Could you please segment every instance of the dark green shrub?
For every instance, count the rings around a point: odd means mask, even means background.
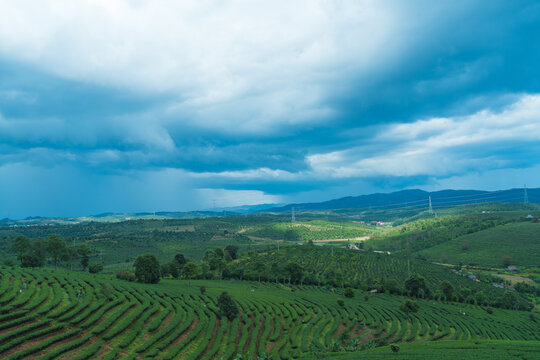
[[[238,314],[238,308],[236,304],[232,298],[231,298],[227,292],[222,292],[217,301],[217,304],[220,310],[220,313],[225,316],[230,320],[234,319]]]
[[[89,272],[92,273],[97,273],[102,271],[103,269],[103,264],[98,262],[94,263],[92,263],[89,267]]]
[[[136,279],[136,278],[134,274],[128,271],[124,270],[119,270],[116,272],[116,276],[118,279],[130,281],[135,281]]]

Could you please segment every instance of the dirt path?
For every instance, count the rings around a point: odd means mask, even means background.
[[[534,282],[532,279],[515,275],[498,274],[495,272],[489,274],[496,276],[508,281],[512,284],[517,284],[515,283],[523,282],[527,284],[533,284]]]

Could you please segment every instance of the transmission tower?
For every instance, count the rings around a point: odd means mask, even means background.
[[[295,215],[295,211],[294,207],[292,207],[291,212],[291,223],[295,223],[296,222]]]
[[[524,185],[524,204],[527,204],[529,202],[528,198],[527,189],[526,185]]]
[[[432,206],[432,202],[430,194],[429,196],[429,212],[430,214],[434,214],[434,213]]]

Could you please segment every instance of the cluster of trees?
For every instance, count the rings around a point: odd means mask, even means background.
[[[88,269],[90,257],[92,253],[91,249],[85,244],[78,246],[68,246],[64,239],[56,234],[51,234],[45,239],[41,238],[37,238],[33,240],[23,235],[18,236],[12,241],[11,251],[16,254],[21,266],[26,267],[43,267],[48,259],[56,268],[60,263],[64,262],[69,265],[71,271],[73,268],[73,264],[80,259],[80,264],[83,270]]]
[[[449,281],[445,280],[440,283],[439,289],[434,293],[434,298],[438,300],[453,301],[471,304],[482,305],[488,305],[488,299],[482,290],[474,293],[470,289],[466,287],[457,290]],[[530,310],[531,308],[529,304],[521,300],[514,291],[505,291],[497,300],[489,302],[493,305],[507,309],[526,310]]]

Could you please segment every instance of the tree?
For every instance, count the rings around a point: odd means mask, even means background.
[[[89,262],[90,256],[92,252],[90,248],[86,245],[84,244],[79,247],[78,252],[79,255],[81,260],[80,261],[80,262],[84,272],[85,271],[89,264]]]
[[[41,238],[36,238],[38,239],[35,239],[32,245],[32,253],[38,261],[40,265],[38,266],[42,266],[45,262],[47,255],[47,241]]]
[[[182,277],[188,279],[188,286],[192,285],[191,284],[191,279],[197,275],[198,268],[196,264],[192,262],[187,262],[184,266],[181,271]]]
[[[303,268],[298,263],[294,262],[290,262],[286,264],[285,270],[289,277],[289,285],[290,283],[291,282],[296,283],[301,281],[303,276]]]
[[[233,260],[237,259],[238,257],[238,250],[239,250],[238,246],[232,245],[227,245],[225,248],[225,252],[227,252]]]
[[[47,243],[47,251],[50,255],[52,260],[56,269],[59,261],[67,259],[67,246],[65,241],[59,235],[55,234],[51,234],[48,238]]]
[[[417,274],[412,274],[405,282],[405,290],[412,296],[417,297],[421,294],[427,294],[428,290],[425,283],[425,279],[421,276]]]
[[[485,294],[481,291],[478,291],[475,295],[475,299],[477,304],[479,305],[483,305],[485,302],[486,298]]]
[[[219,259],[223,259],[224,255],[224,253],[223,249],[219,248],[217,248],[214,250],[215,256]]]
[[[23,256],[23,255],[29,251],[31,247],[30,239],[27,237],[23,235],[19,235],[14,239],[11,247],[11,251],[18,254],[18,259],[22,264]]]
[[[232,298],[231,298],[227,292],[222,292],[217,301],[217,304],[220,310],[220,313],[225,316],[230,320],[234,319],[238,314],[238,308],[236,304]]]
[[[453,285],[447,280],[445,280],[441,282],[439,286],[447,301],[452,301],[453,297],[454,289]]]
[[[30,267],[34,268],[35,267],[39,267],[43,266],[43,261],[33,252],[29,253],[27,253],[23,254],[21,261],[21,266],[24,267]]]
[[[215,252],[211,250],[206,250],[205,255],[204,255],[202,260],[206,262],[208,262],[213,258],[215,257]]]
[[[408,319],[409,317],[410,312],[415,313],[419,310],[419,306],[417,302],[413,300],[409,299],[407,299],[401,303],[400,306],[400,310],[407,314]]]
[[[75,247],[75,246],[71,246],[67,248],[66,253],[66,258],[68,261],[70,265],[70,271],[72,271],[73,267],[73,263],[79,256],[78,248]]]
[[[221,258],[215,257],[216,258],[212,258],[209,263],[210,269],[217,272],[219,278],[221,281],[223,271],[226,265]]]
[[[169,272],[172,277],[176,279],[179,277],[180,273],[180,268],[176,260],[173,260],[169,262],[168,265]]]
[[[147,254],[143,255],[139,255],[136,260],[134,264],[135,268],[135,275],[138,281],[145,283],[158,283],[160,279],[160,266],[159,262],[155,256],[151,254]]]
[[[503,295],[500,300],[501,305],[503,308],[510,309],[515,309],[517,304],[517,299],[518,301],[517,295],[512,291],[505,291]]]
[[[182,253],[177,253],[174,258],[178,265],[178,268],[181,270],[186,263],[187,263],[187,261],[185,257]]]
[[[507,267],[511,265],[512,263],[511,257],[509,256],[504,256],[503,261],[504,268],[505,267]]]
[[[336,300],[338,305],[341,307],[342,307],[346,304],[345,303],[343,299],[338,299]]]
[[[253,273],[253,274],[257,276],[258,278],[259,284],[261,281],[261,275],[263,275],[266,271],[266,267],[264,262],[261,259],[257,259],[251,263],[250,269]]]
[[[470,289],[465,287],[466,288],[461,288],[459,292],[460,301],[467,301],[467,300],[471,295],[471,291]]]
[[[290,229],[289,229],[285,231],[284,236],[284,240],[287,241],[292,241],[294,242],[299,241],[299,235],[294,230]]]
[[[384,288],[391,294],[395,294],[400,292],[397,281],[394,279],[388,279],[385,281]]]
[[[204,295],[206,292],[206,287],[203,285],[200,286],[200,291],[201,295]]]
[[[352,288],[351,287],[347,287],[344,292],[344,296],[348,298],[353,298],[354,296],[354,292]]]

